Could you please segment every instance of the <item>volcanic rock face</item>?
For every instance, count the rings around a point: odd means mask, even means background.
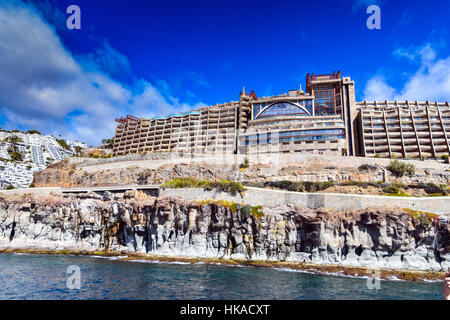
[[[152,165],[152,161],[121,162],[114,162],[112,158],[110,163],[95,165],[83,165],[71,162],[67,159],[35,173],[33,184],[37,187],[74,187],[107,186],[137,184],[158,184],[176,178],[194,177],[198,180],[233,180],[263,183],[269,181],[280,181],[284,180],[317,182],[329,181],[340,182],[349,181],[376,182],[384,180],[406,184],[429,183],[450,185],[450,171],[446,171],[443,164],[432,162],[420,164],[431,168],[417,167],[415,175],[411,176],[406,175],[400,178],[395,177],[387,171],[378,166],[373,165],[373,169],[365,171],[359,169],[360,162],[369,162],[384,161],[382,166],[387,167],[386,159],[359,159],[347,160],[349,164],[338,168],[334,166],[338,160],[328,159],[324,155],[325,160],[311,158],[306,162],[293,165],[254,164],[241,172],[238,164],[223,163],[211,161],[203,163],[173,163],[169,161],[162,165]]]
[[[20,198],[0,198],[0,246],[17,248],[34,247],[51,249],[118,250],[176,256],[237,258],[241,259],[289,261],[399,269],[434,270],[446,270],[450,265],[450,220],[448,215],[437,218],[415,218],[399,209],[391,208],[376,208],[357,211],[343,211],[337,212],[325,209],[312,209],[289,206],[262,210],[264,215],[259,218],[240,209],[217,203],[202,204],[183,201],[176,198],[138,198],[124,199],[110,194],[103,197],[68,198],[54,197],[39,198],[28,196]]]

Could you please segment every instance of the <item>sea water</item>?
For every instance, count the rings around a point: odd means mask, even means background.
[[[0,299],[138,299],[142,300],[171,299],[289,299],[327,300],[334,299],[442,299],[442,284],[437,282],[381,281],[376,287],[371,279],[343,277],[332,275],[319,275],[283,269],[272,269],[253,267],[241,267],[205,264],[171,263],[140,261],[123,261],[116,259],[62,255],[0,254]],[[78,275],[79,289],[74,288],[69,278]],[[76,275],[71,270],[80,271]]]

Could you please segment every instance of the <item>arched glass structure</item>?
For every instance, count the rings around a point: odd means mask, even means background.
[[[312,109],[312,100],[305,100],[307,101],[289,102],[280,102],[272,104],[254,104],[254,119],[261,119],[278,117],[283,116],[310,116],[313,114]]]

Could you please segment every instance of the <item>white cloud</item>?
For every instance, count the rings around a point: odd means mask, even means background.
[[[420,64],[424,65],[428,63],[433,62],[436,58],[436,52],[433,48],[433,45],[430,43],[428,43],[419,47],[411,46],[407,49],[401,48],[396,49],[393,53],[395,57],[401,58],[405,58],[411,62]]]
[[[130,112],[138,116],[161,114],[187,110],[194,106],[178,102],[177,98],[170,97],[166,99],[152,84],[145,80],[139,80],[137,86],[130,88],[108,75],[105,71],[109,69],[113,73],[118,70],[130,70],[127,58],[105,43],[94,55],[81,58],[75,57],[64,46],[53,28],[47,24],[33,7],[16,4],[0,4],[0,111],[7,119],[6,127],[13,128],[20,126],[56,135],[61,133],[65,137],[82,141],[92,144],[98,144],[101,139],[113,136],[115,127],[114,118]],[[204,105],[198,104],[193,107]]]
[[[432,44],[428,43],[418,48],[411,48],[407,49],[401,48],[394,51],[394,55],[401,58],[405,58],[411,62],[416,63],[418,68],[400,89],[396,89],[390,86],[382,76],[378,75],[371,78],[367,83],[364,92],[364,100],[383,100],[436,101],[450,101],[450,57],[437,59],[437,53],[433,48]]]
[[[377,75],[369,80],[366,85],[364,92],[365,100],[375,100],[377,101],[392,100],[395,94],[395,89],[389,86],[386,82],[385,78],[379,75]]]

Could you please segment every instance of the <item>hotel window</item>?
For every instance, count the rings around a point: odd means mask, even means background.
[[[340,88],[341,87],[331,84],[325,85],[319,85],[314,87],[315,107],[315,115],[324,115],[341,114]]]

